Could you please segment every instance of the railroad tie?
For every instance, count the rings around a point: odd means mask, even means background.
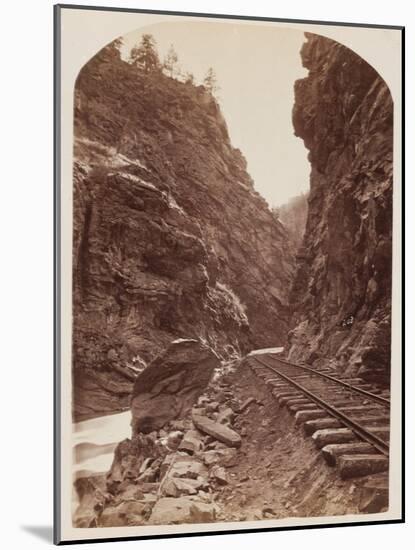
[[[309,400],[309,405],[294,404],[287,406],[290,411],[294,413],[295,413],[301,410],[310,410],[319,405],[317,404],[311,400]],[[342,401],[336,401],[331,404],[336,407],[347,407],[351,405],[350,401],[346,400]]]
[[[316,446],[320,449],[326,445],[333,443],[348,443],[356,439],[357,437],[353,430],[349,428],[328,428],[317,430],[313,433],[312,438]],[[366,430],[384,440],[389,438],[389,427],[371,427],[366,427]]]
[[[328,412],[321,408],[316,407],[311,410],[300,410],[295,413],[295,424],[300,425],[308,420],[312,420],[326,417]]]
[[[307,421],[303,424],[304,431],[306,435],[312,435],[316,431],[320,429],[331,428],[336,428],[343,427],[341,421],[335,418],[327,416],[326,418],[319,419]],[[371,426],[376,427],[383,426],[389,422],[389,418],[386,416],[367,416],[359,418],[359,423],[363,426]]]
[[[305,435],[310,436],[316,431],[318,430],[332,428],[338,428],[342,427],[342,423],[337,419],[332,417],[327,416],[319,419],[304,421],[303,427]]]
[[[341,478],[346,479],[371,475],[387,471],[389,466],[389,461],[387,457],[381,454],[357,454],[353,455],[346,455],[338,457],[338,466]]]
[[[279,393],[278,397],[277,398],[278,403],[282,406],[287,405],[288,402],[292,400],[303,399],[307,399],[308,403],[310,400],[305,397],[303,393],[299,392],[295,392],[292,390],[289,392],[285,392]]]
[[[304,434],[311,437],[316,447],[320,450],[327,465],[338,467],[340,475],[343,479],[371,475],[387,471],[389,462],[388,455],[389,427],[389,391],[381,390],[357,377],[336,375],[332,370],[323,369],[319,371],[303,365],[294,364],[276,357],[254,357],[249,364],[254,373],[264,381],[281,407],[285,406],[295,419],[295,425],[303,427]],[[369,510],[384,506],[385,490],[376,487],[362,504],[363,508]],[[266,360],[271,360],[278,368],[271,366]]]
[[[333,467],[337,465],[337,461],[340,456],[350,455],[355,454],[378,454],[375,448],[371,444],[364,442],[354,442],[356,443],[333,444],[329,444],[323,447],[321,450],[323,457],[328,465]]]
[[[313,403],[309,398],[302,395],[297,397],[284,399],[284,400],[285,401],[280,404],[285,404],[288,409],[291,410],[290,407],[300,405],[308,404]]]
[[[332,428],[322,429],[315,431],[311,437],[317,448],[321,449],[326,445],[336,443],[348,443],[356,439],[356,436],[350,428],[342,428]]]

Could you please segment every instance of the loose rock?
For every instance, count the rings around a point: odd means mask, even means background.
[[[255,398],[251,397],[250,397],[244,401],[244,402],[240,407],[240,412],[242,412],[246,410],[250,405],[256,401]]]
[[[189,430],[185,435],[178,448],[180,451],[184,451],[190,453],[188,454],[193,454],[203,449],[203,442],[200,437],[199,433],[194,430]]]
[[[231,407],[227,407],[229,408],[226,408],[220,412],[217,418],[217,422],[220,424],[230,425],[232,421],[235,416],[235,414]]]
[[[170,450],[177,450],[183,438],[183,432],[177,430],[170,433],[167,438],[167,445]]]
[[[239,435],[233,430],[209,419],[209,418],[193,413],[192,418],[193,422],[198,429],[203,432],[213,437],[229,446],[234,447],[239,447],[241,444],[241,439]]]
[[[220,484],[221,485],[227,485],[228,483],[228,479],[226,471],[223,467],[216,465],[217,466],[213,466],[210,472],[210,477]]]
[[[198,500],[194,497],[186,497],[174,498],[166,497],[159,500],[154,507],[151,516],[151,523],[156,525],[171,524],[194,523],[206,523],[215,521],[216,518],[217,508],[214,504],[209,504]]]

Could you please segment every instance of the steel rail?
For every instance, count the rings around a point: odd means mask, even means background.
[[[321,407],[327,410],[329,413],[351,429],[358,437],[370,443],[381,453],[387,456],[389,455],[389,447],[388,443],[384,441],[347,416],[338,409],[334,407],[318,396],[297,382],[293,380],[288,376],[280,372],[275,368],[271,366],[256,356],[249,357],[266,368],[269,369],[305,394],[313,401]]]
[[[334,377],[318,371],[309,367],[290,362],[276,357],[268,356],[268,360],[269,359],[280,362],[287,365],[302,369],[306,371],[316,375],[333,381],[349,389],[359,393],[380,403],[386,406],[390,407],[390,400],[372,393],[366,390],[364,390],[353,385],[338,379]]]

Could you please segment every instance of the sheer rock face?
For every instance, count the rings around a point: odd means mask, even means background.
[[[255,191],[242,154],[231,146],[226,125],[217,103],[203,87],[179,82],[159,73],[144,74],[121,59],[117,50],[111,45],[101,51],[82,68],[75,87],[74,207],[73,248],[73,344],[74,412],[77,419],[126,408],[136,374],[175,338],[199,338],[205,341],[222,357],[240,354],[251,348],[283,345],[288,327],[288,294],[292,274],[293,254],[284,227],[273,216],[264,199]]]
[[[295,311],[293,329],[290,333],[290,359],[318,361],[335,358],[343,367],[366,376],[388,379],[390,363],[392,190],[392,152],[393,104],[389,89],[373,68],[350,50],[326,38],[309,34],[301,52],[304,66],[309,69],[309,76],[296,82],[293,121],[296,135],[302,138],[308,150],[312,169],[308,216],[303,244],[298,254],[298,267],[290,301]]]

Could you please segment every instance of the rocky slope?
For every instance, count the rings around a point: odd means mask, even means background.
[[[223,358],[237,356],[250,348],[284,344],[287,328],[287,308],[293,256],[284,226],[274,218],[265,201],[254,189],[241,152],[231,146],[226,125],[217,102],[203,87],[177,81],[157,71],[145,73],[122,60],[116,47],[111,45],[102,50],[83,67],[77,80],[75,91],[73,275],[73,339],[74,417],[79,419],[127,407],[136,374],[168,344],[176,338],[198,338],[206,342]]]
[[[343,515],[383,511],[384,502],[377,501],[377,487],[385,479],[379,473],[369,481],[365,478],[341,479],[335,469],[327,466],[320,451],[309,438],[304,437],[286,407],[280,406],[272,393],[272,388],[252,372],[247,364],[241,363],[235,371],[216,378],[205,390],[187,417],[167,423],[164,428],[148,434],[138,433],[120,443],[115,452],[113,461],[109,474],[79,475],[74,484],[74,500],[77,504],[73,518],[74,526],[79,528],[244,521]],[[211,425],[210,434],[206,432],[206,424]],[[235,444],[229,434],[237,437]]]
[[[389,89],[373,68],[347,48],[324,37],[309,34],[301,52],[303,64],[310,71],[307,77],[296,82],[293,121],[296,135],[302,138],[309,151],[309,159],[312,167],[308,205],[309,210],[303,246],[298,253],[298,267],[291,298],[295,312],[290,339],[290,358],[311,360],[318,364],[328,358],[335,358],[340,368],[358,372],[364,376],[387,380],[390,366],[392,187],[392,148],[393,104]]]

